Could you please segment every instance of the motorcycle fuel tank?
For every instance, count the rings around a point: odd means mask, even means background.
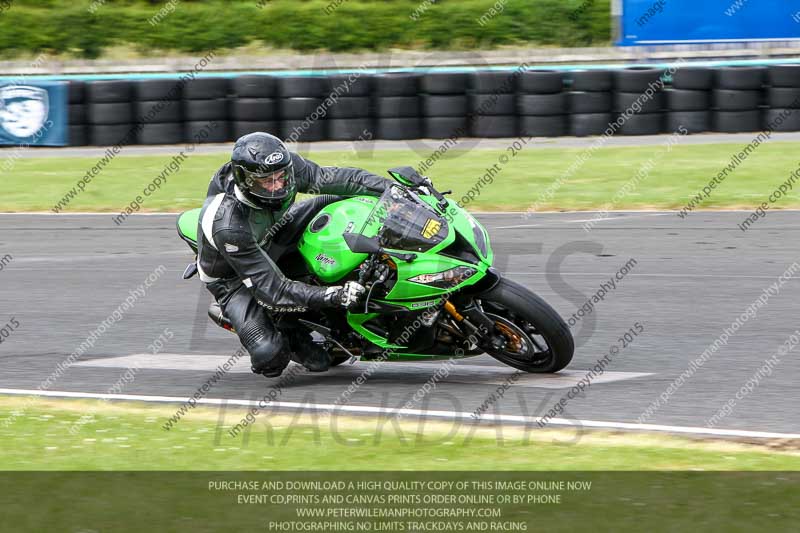
[[[367,254],[358,254],[351,252],[344,240],[343,233],[360,232],[377,201],[377,198],[365,197],[355,197],[330,204],[321,210],[310,222],[298,244],[298,248],[310,271],[322,281],[328,283],[336,282],[355,269],[367,258]]]

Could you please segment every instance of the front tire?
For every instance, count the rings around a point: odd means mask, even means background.
[[[500,350],[486,350],[489,355],[509,366],[531,373],[552,373],[560,371],[571,362],[574,351],[574,341],[568,326],[556,311],[542,299],[523,286],[503,277],[495,287],[481,295],[480,299],[485,313],[495,320],[498,329],[507,339],[507,348]]]

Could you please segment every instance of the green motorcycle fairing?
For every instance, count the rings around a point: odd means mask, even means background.
[[[343,233],[360,233],[368,237],[378,236],[386,252],[413,253],[416,257],[412,262],[394,259],[397,270],[397,278],[391,290],[382,298],[373,298],[372,302],[418,311],[440,304],[451,293],[477,283],[485,276],[493,261],[493,255],[485,229],[465,210],[451,202],[445,214],[436,210],[436,199],[430,196],[417,196],[424,204],[405,199],[409,194],[406,189],[394,186],[379,199],[368,197],[352,197],[326,206],[311,221],[298,244],[298,248],[310,271],[324,283],[334,283],[348,276],[367,258],[367,254],[351,252],[344,239]],[[404,350],[404,346],[393,344],[386,338],[368,329],[364,324],[378,314],[349,311],[347,316],[348,324],[368,341],[382,348]],[[469,250],[469,253],[453,254],[450,250]],[[425,356],[407,354],[410,359]]]
[[[197,253],[197,233],[200,214],[202,210],[201,208],[196,208],[191,210],[181,213],[178,218],[176,223],[179,236]]]
[[[367,258],[367,254],[351,252],[344,240],[343,234],[359,229],[378,203],[378,199],[371,197],[354,197],[330,204],[321,210],[312,220],[298,243],[298,247],[310,271],[323,282],[333,284],[346,276],[355,269]]]

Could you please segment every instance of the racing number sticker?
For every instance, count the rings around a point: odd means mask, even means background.
[[[441,222],[434,219],[429,219],[426,223],[422,230],[421,234],[424,238],[429,239],[438,233],[441,228]]]

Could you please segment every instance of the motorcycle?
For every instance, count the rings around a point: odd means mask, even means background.
[[[335,365],[358,360],[411,361],[473,357],[484,353],[513,368],[532,373],[554,373],[566,367],[573,357],[574,343],[569,327],[552,307],[531,291],[493,269],[493,253],[486,229],[464,209],[444,197],[451,191],[437,192],[429,178],[420,175],[411,167],[397,167],[387,171],[396,181],[379,198],[359,196],[333,201],[314,214],[299,239],[288,251],[267,249],[267,253],[290,278],[321,286],[339,285],[355,279],[367,289],[365,298],[344,312],[328,309],[276,315],[275,320],[293,320],[319,334]],[[177,223],[179,236],[196,252],[200,208],[181,213]],[[218,305],[213,303],[208,315],[223,328],[233,330]],[[183,276],[188,279],[196,272],[196,264],[190,264]]]

